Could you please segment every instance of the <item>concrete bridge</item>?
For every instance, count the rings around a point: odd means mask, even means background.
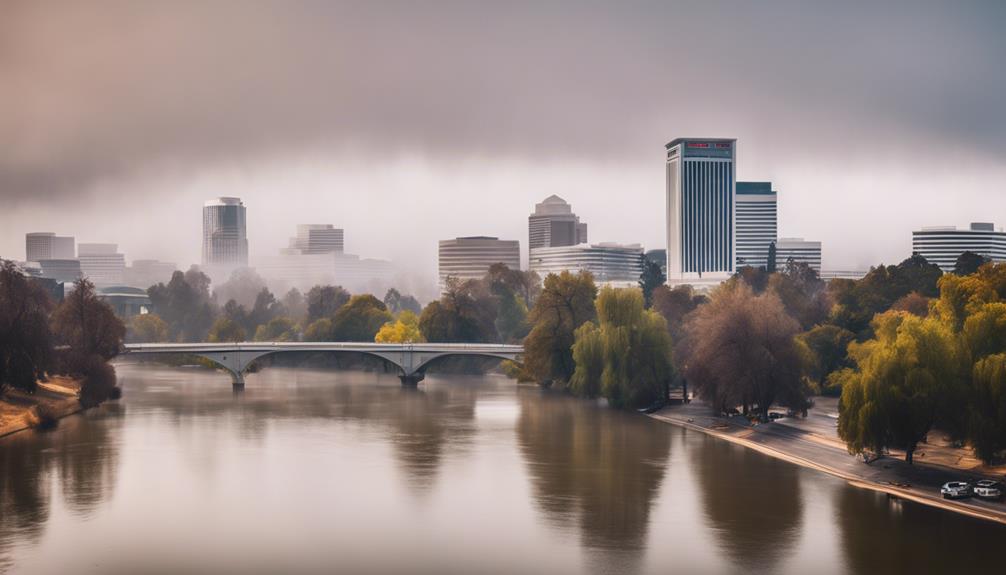
[[[285,352],[346,352],[361,353],[381,358],[397,367],[403,386],[414,386],[424,379],[426,369],[432,361],[449,356],[487,357],[518,361],[523,351],[523,345],[482,344],[443,344],[427,343],[405,344],[374,343],[306,342],[244,342],[240,343],[185,343],[153,344],[126,344],[121,355],[139,357],[172,354],[188,354],[207,359],[229,372],[235,388],[244,387],[244,373],[252,362],[264,356]]]

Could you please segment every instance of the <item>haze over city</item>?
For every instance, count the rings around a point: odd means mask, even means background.
[[[7,2],[0,10],[0,195],[0,256],[21,258],[25,232],[52,231],[92,242],[116,242],[129,259],[156,258],[186,266],[200,261],[201,205],[208,197],[240,196],[247,207],[250,257],[277,253],[300,222],[320,220],[346,229],[346,251],[386,259],[431,285],[435,279],[437,239],[482,233],[520,241],[526,259],[526,217],[535,203],[559,193],[591,227],[591,240],[640,242],[649,250],[666,247],[664,144],[678,136],[737,137],[737,180],[770,180],[779,194],[779,226],[786,234],[823,240],[825,269],[859,269],[902,260],[911,250],[911,230],[927,225],[1006,224],[1006,128],[1001,110],[1006,42],[1001,32],[1006,6],[998,2],[840,3],[802,10],[803,3],[442,3],[426,8],[410,3],[301,3],[294,12],[281,3]]]

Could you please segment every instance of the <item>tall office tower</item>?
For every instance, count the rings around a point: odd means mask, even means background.
[[[76,258],[74,237],[61,237],[49,232],[26,233],[26,261],[36,262],[54,259],[67,260]]]
[[[922,255],[931,263],[938,265],[945,272],[952,272],[959,256],[967,250],[986,257],[995,262],[1006,262],[1006,234],[1001,230],[997,231],[992,223],[972,223],[968,229],[958,229],[954,227],[925,227],[912,233],[913,252]]]
[[[304,254],[335,253],[344,253],[344,229],[335,228],[330,224],[299,224],[297,228],[297,236],[290,239],[290,247],[299,251]]]
[[[767,266],[768,253],[771,243],[777,240],[777,193],[772,190],[771,182],[743,182],[737,181],[736,186],[735,202],[736,210],[736,268],[747,266],[758,268]]]
[[[578,217],[572,212],[570,204],[557,195],[551,195],[542,202],[535,205],[535,212],[529,216],[529,250],[542,247],[554,247],[575,245],[587,242],[587,223],[580,223]]]
[[[225,270],[248,265],[248,244],[246,230],[246,208],[238,197],[221,197],[205,202],[203,210],[203,241],[202,264],[209,269]]]
[[[735,267],[734,240],[734,210],[735,178],[734,171],[736,139],[704,139],[678,138],[666,145],[667,216],[667,274],[669,283],[711,283],[721,281],[733,274]]]
[[[808,241],[801,238],[779,238],[776,243],[776,268],[782,271],[789,262],[798,263],[805,263],[820,274],[822,259],[822,243],[818,241]]]
[[[446,285],[448,276],[460,279],[482,279],[493,264],[502,263],[513,269],[520,269],[520,250],[518,241],[499,240],[497,237],[473,236],[440,241],[438,259],[440,287],[442,291]]]
[[[78,257],[82,274],[99,287],[116,286],[121,286],[124,282],[125,258],[123,254],[117,252],[118,244],[90,243],[80,243]]]

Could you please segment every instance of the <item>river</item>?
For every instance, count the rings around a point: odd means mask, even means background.
[[[486,574],[505,573],[790,573],[794,574],[999,572],[1006,528],[853,488],[841,481],[694,432],[490,376],[429,376],[418,390],[403,389],[394,375],[352,371],[273,368],[249,376],[244,393],[232,393],[228,376],[200,369],[119,365],[124,399],[67,419],[55,431],[22,433],[0,440],[0,574],[99,573],[373,573]]]

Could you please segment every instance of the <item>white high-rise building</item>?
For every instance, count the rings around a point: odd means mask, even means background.
[[[819,241],[808,241],[801,238],[779,238],[776,243],[776,268],[780,270],[784,268],[788,262],[801,263],[806,263],[820,275],[821,270],[822,254],[822,243]]]
[[[772,190],[771,182],[743,182],[737,181],[736,186],[735,202],[736,224],[736,267],[740,268],[745,266],[766,268],[770,245],[777,240],[777,193]]]
[[[68,260],[76,258],[74,237],[57,236],[51,232],[26,233],[26,261],[33,262],[56,259],[61,260]]]
[[[666,145],[666,170],[667,274],[669,283],[715,283],[728,278],[734,273],[736,261],[734,250],[735,226],[735,179],[736,139],[678,138]]]
[[[639,244],[624,245],[612,243],[600,243],[598,244],[581,244],[573,246],[545,247],[532,250],[528,269],[537,273],[542,280],[549,274],[558,274],[565,270],[574,273],[581,271],[590,272],[597,283],[617,287],[635,287],[642,273],[643,249]]]
[[[472,236],[439,241],[438,261],[440,290],[445,288],[448,276],[463,279],[482,279],[493,264],[502,263],[511,269],[520,269],[520,253],[519,242],[515,240],[500,240],[496,237],[480,236]]]
[[[570,204],[557,195],[551,195],[542,202],[537,204],[534,211],[529,217],[529,250],[545,247],[569,246],[587,242],[587,224],[579,222],[579,217],[573,213]]]
[[[297,228],[297,236],[290,239],[290,248],[298,250],[302,253],[307,254],[332,253],[344,253],[344,229],[335,228],[330,224],[300,224]]]
[[[156,260],[134,260],[131,265],[126,268],[124,274],[124,285],[144,289],[148,288],[159,283],[168,283],[174,273],[178,268],[176,264],[171,262],[164,262]]]
[[[202,263],[210,275],[226,278],[233,269],[248,266],[248,245],[246,225],[246,208],[238,197],[221,197],[205,202],[203,209],[203,236]]]
[[[972,223],[968,229],[959,229],[955,227],[925,227],[912,233],[913,252],[923,256],[931,263],[938,265],[945,272],[952,272],[959,256],[967,250],[997,262],[1006,261],[1006,234],[1001,230],[996,230],[993,223]]]
[[[122,286],[124,282],[125,256],[118,252],[118,244],[94,243],[80,243],[78,247],[78,256],[82,275],[99,287]]]

